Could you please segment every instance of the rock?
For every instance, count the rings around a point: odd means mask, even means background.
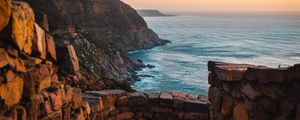
[[[197,95],[190,93],[186,95],[188,96],[187,97],[191,100],[197,100],[198,99],[198,95]]]
[[[2,31],[2,29],[6,27],[9,22],[9,21],[11,14],[11,0],[0,0],[0,31]]]
[[[289,67],[288,70],[288,80],[300,80],[300,74],[299,76],[300,70],[300,64],[297,64],[292,67]]]
[[[129,101],[127,96],[123,96],[123,97],[118,98],[116,102],[116,105],[118,108],[123,107],[128,107],[129,105]]]
[[[173,103],[172,108],[178,109],[182,109],[184,107],[185,101],[186,99],[184,97],[180,96],[175,96],[173,100]]]
[[[1,84],[0,87],[0,99],[3,99],[6,105],[8,105],[10,107],[16,104],[20,101],[22,97],[23,91],[24,80],[22,78],[18,77],[17,77],[15,79],[8,82],[4,84]]]
[[[18,58],[14,59],[13,58],[13,63],[14,61],[13,66],[15,67],[12,67],[16,70],[15,71],[23,73],[27,72],[25,65],[23,61],[24,60],[22,60]]]
[[[10,82],[14,80],[15,79],[15,75],[13,71],[12,70],[8,70],[5,75],[6,81],[6,82]]]
[[[157,93],[150,93],[146,95],[149,97],[148,98],[148,102],[152,104],[155,104],[159,103],[159,95],[161,94]]]
[[[132,112],[124,112],[119,114],[116,116],[116,119],[119,120],[123,120],[128,119],[132,119],[134,115]]]
[[[230,81],[239,81],[243,79],[241,78],[243,78],[246,71],[248,67],[250,67],[253,65],[241,64],[231,64],[227,63],[227,64],[216,65],[216,67],[214,69],[216,75],[219,80]]]
[[[29,98],[37,94],[42,90],[51,86],[51,70],[49,69],[53,69],[50,66],[41,64],[39,66],[38,64],[35,68],[28,72],[24,74],[24,79],[26,82],[24,84],[24,92],[23,97],[28,98]]]
[[[15,58],[18,57],[18,50],[15,49],[10,46],[8,46],[7,51],[9,55]]]
[[[42,103],[41,107],[42,111],[41,111],[44,117],[45,116],[50,116],[48,115],[52,114],[53,111],[52,110],[51,104],[49,100],[42,102],[41,105]]]
[[[11,19],[12,27],[12,39],[16,44],[18,46],[19,50],[23,51],[28,54],[31,54],[32,50],[31,48],[32,46],[32,40],[34,36],[34,22],[35,20],[33,11],[29,5],[27,3],[23,2],[18,2],[14,1],[12,5],[12,21]]]
[[[130,106],[133,107],[142,106],[146,104],[147,104],[147,100],[146,96],[142,93],[138,92],[134,92],[132,93],[128,93],[129,103]]]
[[[245,103],[241,102],[234,108],[233,113],[233,118],[236,120],[249,120],[249,116],[247,108]]]
[[[208,97],[207,95],[199,95],[198,99],[203,102],[207,102],[208,103],[209,102]]]
[[[47,52],[47,59],[53,61],[54,63],[57,59],[56,54],[56,48],[55,43],[52,36],[50,34],[46,33],[46,38]]]
[[[208,114],[206,113],[185,113],[184,116],[184,120],[207,120],[208,118]]]
[[[61,109],[61,108],[63,105],[63,93],[61,92],[65,92],[60,89],[59,89],[55,92],[53,92],[49,93],[50,98],[51,102],[52,109],[56,111],[60,109]]]
[[[255,99],[260,96],[262,95],[259,91],[255,90],[250,84],[243,84],[241,87],[241,91],[248,97],[251,99]]]
[[[36,57],[42,58],[42,59],[46,60],[47,51],[46,38],[46,34],[45,32],[39,25],[35,23],[34,25],[35,27],[35,36],[33,40],[33,49]]]
[[[77,108],[81,106],[82,101],[83,97],[81,91],[81,89],[75,88],[73,91],[72,98],[72,102],[71,103],[74,108]]]
[[[79,70],[79,64],[76,53],[72,45],[67,45],[63,47],[59,47],[57,51],[59,54],[58,53],[59,59],[58,57],[58,62],[61,67],[61,69],[62,73],[66,75],[69,74],[76,75],[76,74]]]
[[[9,57],[5,49],[1,48],[0,49],[0,68],[2,68],[9,64],[8,61]]]
[[[163,106],[168,107],[172,107],[173,102],[173,98],[171,94],[166,92],[161,92],[160,95],[160,105]]]
[[[219,111],[221,107],[221,102],[223,101],[221,101],[223,94],[219,89],[212,86],[210,86],[209,89],[209,94],[208,92],[209,100],[210,102],[212,107],[217,111]]]
[[[228,95],[225,94],[223,97],[221,111],[222,115],[226,116],[224,117],[229,117],[229,116],[232,112],[235,106],[234,107],[234,102],[232,97]]]
[[[186,101],[186,102],[184,106],[184,110],[188,112],[203,113],[208,113],[208,107],[207,103],[202,102],[198,100],[190,100]]]

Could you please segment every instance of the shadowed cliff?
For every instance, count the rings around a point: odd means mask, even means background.
[[[136,62],[131,60],[127,54],[127,52],[131,50],[146,49],[159,45],[163,45],[169,41],[162,40],[149,28],[141,16],[132,8],[128,5],[118,0],[61,0],[57,1],[53,0],[42,1],[38,0],[28,0],[27,2],[32,6],[36,16],[36,21],[41,25],[46,18],[49,23],[49,31],[54,37],[58,46],[63,43],[69,43],[73,45],[79,57],[80,66],[84,72],[82,73],[91,83],[92,86],[97,80],[105,78],[119,80],[132,80],[134,77],[134,70],[138,65]]]

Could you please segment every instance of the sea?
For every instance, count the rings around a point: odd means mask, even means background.
[[[170,40],[172,43],[151,49],[129,52],[130,56],[135,59],[140,59],[146,64],[150,64],[155,66],[153,69],[145,68],[138,72],[139,75],[143,76],[140,81],[133,83],[132,87],[137,90],[142,92],[151,93],[162,91],[168,92],[171,91],[181,91],[185,93],[203,94],[207,94],[209,86],[207,79],[208,77],[207,65],[208,61],[218,61],[234,63],[242,63],[258,65],[262,65],[270,67],[289,66],[300,62],[300,14],[293,13],[291,14],[247,14],[225,13],[220,14],[216,13],[211,14],[205,13],[177,13],[177,16],[155,17],[144,17],[149,27],[155,31],[162,39]]]

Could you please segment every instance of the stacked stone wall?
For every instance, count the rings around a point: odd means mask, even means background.
[[[89,102],[91,109],[91,119],[106,120],[208,120],[208,97],[204,95],[200,95],[190,94],[185,95],[184,93],[178,92],[166,92],[147,94],[139,92],[128,92],[120,90],[105,90],[103,91],[86,91],[83,95],[83,101]]]
[[[210,116],[211,120],[232,120],[230,119],[239,120],[300,120],[300,64],[289,67],[279,68],[271,68],[263,66],[256,66],[244,64],[236,64],[217,62],[208,62],[209,76],[209,82],[210,86],[209,90],[210,112]]]

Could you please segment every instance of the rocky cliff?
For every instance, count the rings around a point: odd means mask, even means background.
[[[73,45],[78,56],[83,75],[90,83],[84,83],[90,85],[99,84],[105,87],[105,83],[97,81],[100,79],[103,81],[110,79],[119,80],[132,80],[134,74],[134,70],[138,65],[135,61],[131,60],[127,54],[128,51],[133,50],[152,48],[157,45],[164,45],[167,41],[160,39],[152,30],[148,28],[143,18],[138,15],[137,12],[128,5],[118,0],[48,0],[44,1],[36,0],[23,0],[28,2],[33,8],[36,15],[35,17],[38,24],[43,27],[44,21],[48,21],[50,25],[45,25],[54,37],[58,46],[63,43],[69,43]],[[87,88],[89,87],[85,86],[83,87]],[[95,88],[99,88],[96,85]]]

